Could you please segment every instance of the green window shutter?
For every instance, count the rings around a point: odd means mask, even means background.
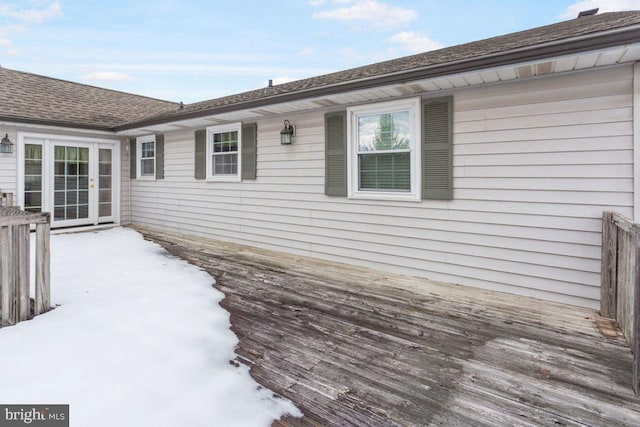
[[[156,179],[164,179],[164,135],[160,134],[156,136],[155,148],[156,166]]]
[[[244,180],[255,180],[257,175],[256,171],[257,167],[257,124],[253,123],[242,126],[242,134],[241,155],[242,167],[241,178]]]
[[[325,194],[329,196],[347,196],[347,114],[345,110],[340,112],[334,112],[325,114]]]
[[[129,149],[130,171],[130,179],[137,179],[137,158],[136,149],[137,147],[136,138],[129,138]]]
[[[422,199],[434,199],[449,200],[453,199],[453,119],[453,96],[441,98],[424,100],[422,106]]]
[[[206,130],[203,129],[195,131],[195,179],[206,179]]]

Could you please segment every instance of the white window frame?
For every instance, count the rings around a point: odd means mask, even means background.
[[[241,181],[242,151],[242,122],[237,122],[228,124],[212,126],[206,128],[206,181],[230,181],[234,182]],[[238,135],[237,148],[237,174],[221,174],[213,175],[213,135],[217,133],[229,132],[236,131]]]
[[[347,109],[347,128],[348,148],[347,152],[348,198],[376,200],[421,201],[421,113],[421,101],[419,97],[409,99],[356,106]],[[393,191],[359,190],[358,145],[358,117],[364,115],[391,113],[409,111],[409,126],[412,133],[410,140],[410,191],[406,192]]]
[[[145,135],[136,138],[136,174],[138,180],[156,180],[156,160],[157,152],[156,135]],[[154,146],[153,167],[153,174],[142,175],[142,144],[152,142],[153,142]],[[147,157],[145,160],[151,158]]]

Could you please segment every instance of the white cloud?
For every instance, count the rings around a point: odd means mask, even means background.
[[[312,6],[316,6],[323,5],[325,2],[325,0],[309,0],[308,3],[308,4]]]
[[[81,79],[87,81],[107,81],[114,82],[129,81],[133,78],[129,75],[124,73],[108,71],[98,71],[84,74],[85,75],[80,76]]]
[[[15,6],[10,4],[0,4],[0,18],[6,18],[7,22],[3,23],[2,28],[0,28],[0,48],[3,48],[2,54],[7,55],[15,55],[20,52],[16,49],[9,49],[13,45],[10,37],[12,33],[28,31],[28,27],[24,24],[38,24],[54,17],[62,15],[61,9],[59,1],[55,1],[46,9],[39,10],[27,9],[19,9]]]
[[[6,4],[0,5],[0,16],[11,18],[22,22],[37,23],[41,23],[52,18],[62,15],[61,7],[59,1],[55,1],[46,9],[39,10],[23,9],[22,10],[18,9],[13,5]]]
[[[444,46],[436,41],[416,32],[401,32],[394,35],[388,39],[389,42],[399,44],[402,50],[414,53],[419,53],[442,48]]]
[[[579,12],[592,9],[599,8],[598,13],[602,13],[615,11],[632,10],[636,10],[640,9],[640,0],[582,0],[572,4],[566,8],[560,16],[564,19],[572,19],[577,17]]]
[[[393,28],[405,25],[418,18],[418,13],[411,9],[387,5],[376,0],[360,0],[352,1],[350,0],[341,2],[353,5],[313,13],[313,17],[317,19],[329,19],[350,22],[354,24],[361,24],[365,23],[377,28]]]
[[[298,52],[299,55],[302,56],[308,56],[312,54],[313,54],[314,50],[312,47],[306,47]]]

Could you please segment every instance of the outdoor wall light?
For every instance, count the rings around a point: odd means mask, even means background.
[[[295,128],[288,120],[284,120],[284,127],[281,131],[280,133],[281,139],[281,144],[284,145],[288,145],[292,143],[292,137],[294,136],[295,132]]]
[[[5,134],[5,137],[1,139],[0,146],[0,153],[12,153],[13,151],[13,144],[8,137],[8,134]]]

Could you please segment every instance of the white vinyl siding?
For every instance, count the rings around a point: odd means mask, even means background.
[[[601,211],[612,209],[631,218],[633,213],[632,116],[632,66],[622,67],[462,89],[454,92],[454,199],[414,202],[351,199],[324,196],[324,112],[288,115],[297,128],[294,145],[280,146],[281,119],[258,120],[258,180],[236,183],[195,181],[193,131],[178,131],[165,134],[165,181],[152,183],[132,181],[132,221],[137,224],[390,271],[585,306],[598,307],[600,276]]]
[[[0,138],[4,137],[6,133],[9,139],[13,142],[13,153],[9,154],[0,154],[0,192],[12,193],[14,196],[13,204],[17,203],[17,152],[18,148],[17,139],[17,133],[14,127],[12,128],[0,126]]]
[[[121,179],[120,192],[121,201],[120,206],[120,223],[123,225],[127,225],[131,223],[130,212],[130,172],[129,143],[127,138],[125,138],[121,141],[120,148],[120,159],[121,171],[120,175]]]

